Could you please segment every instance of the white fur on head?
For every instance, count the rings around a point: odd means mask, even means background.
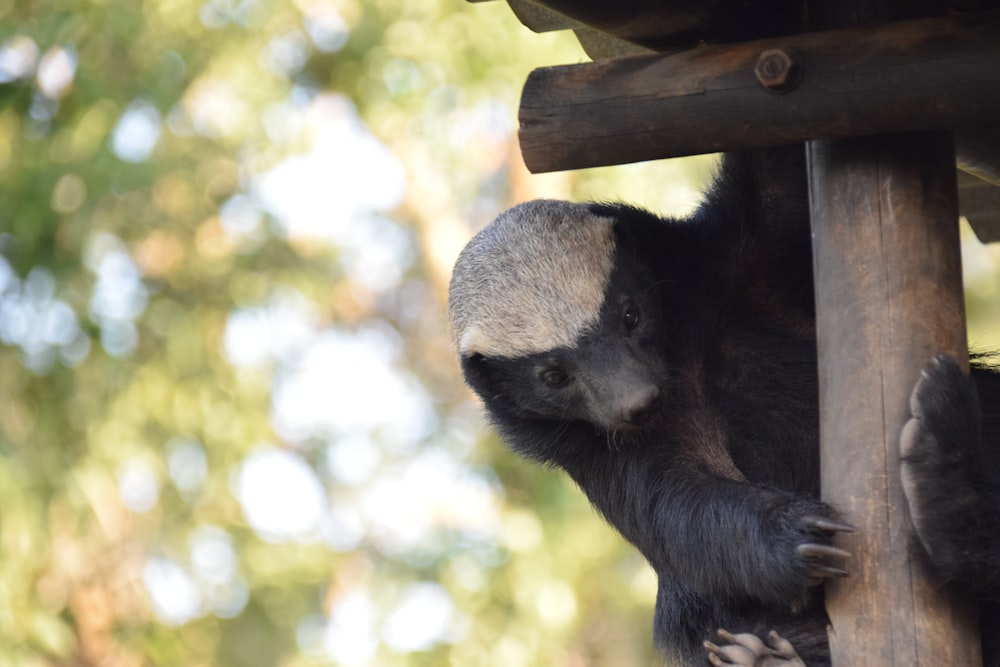
[[[516,206],[503,213],[469,242],[457,260],[450,283],[449,306],[453,342],[463,357],[478,353],[488,357],[520,357],[560,347],[571,347],[586,330],[596,324],[613,266],[614,239],[612,219],[595,215],[585,205],[553,200],[536,200]]]

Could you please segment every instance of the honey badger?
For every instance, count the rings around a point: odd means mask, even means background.
[[[645,556],[659,577],[654,626],[658,647],[683,664],[827,664],[826,621],[818,582],[845,574],[847,553],[831,545],[831,537],[850,528],[818,496],[818,406],[811,248],[802,149],[798,147],[727,155],[702,205],[688,219],[664,219],[629,205],[535,201],[511,208],[473,238],[458,258],[450,285],[449,308],[453,340],[466,379],[506,443],[526,458],[565,469],[604,517]],[[1000,489],[998,453],[980,442],[1000,442],[998,416],[979,414],[973,387],[953,362],[940,360],[914,393],[914,420],[904,441],[907,487],[922,545],[941,578],[962,580],[991,596],[1000,591]],[[724,635],[730,646],[705,645],[718,628],[769,637],[776,651],[751,637]],[[979,370],[980,392],[1000,395],[998,376]],[[955,518],[984,512],[976,526],[959,527]]]

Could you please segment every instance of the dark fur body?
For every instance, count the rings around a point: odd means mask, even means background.
[[[660,578],[654,632],[660,648],[692,665],[707,664],[702,643],[720,628],[762,635],[775,628],[793,644],[807,664],[825,664],[826,621],[818,584],[836,565],[799,548],[829,543],[836,512],[818,500],[818,407],[811,246],[801,148],[727,156],[718,179],[701,207],[689,220],[665,220],[631,207],[594,204],[590,211],[614,219],[614,266],[598,321],[572,346],[507,359],[471,354],[461,360],[466,380],[484,401],[488,414],[506,442],[526,457],[565,469],[604,517],[644,554]],[[996,449],[982,449],[976,420],[945,405],[915,445],[914,456],[927,460],[912,469],[930,497],[943,497],[942,511],[928,514],[927,539],[955,542],[954,485],[969,489],[959,513],[979,515],[956,549],[942,548],[941,578],[963,580],[988,596],[1000,593],[1000,466]],[[928,385],[926,400],[952,405],[948,397],[968,391],[961,376]],[[1000,406],[1000,377],[981,370],[981,393]],[[937,439],[959,439],[964,460],[937,456]],[[986,442],[1000,444],[1000,414],[985,414]],[[986,603],[984,618],[997,619],[996,611]],[[996,623],[983,636],[1000,633]]]

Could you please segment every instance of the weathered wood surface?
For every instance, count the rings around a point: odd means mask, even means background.
[[[996,127],[990,129],[970,131],[956,131],[956,150],[958,158],[958,166],[962,170],[994,185],[1000,186],[1000,128]]]
[[[800,0],[757,0],[753,2],[726,0],[672,0],[668,3],[657,0],[529,0],[507,0],[522,24],[537,32],[549,31],[586,26],[606,35],[654,50],[674,50],[692,47],[700,43],[714,43],[753,39],[797,32],[802,28],[804,3]]]
[[[701,48],[672,55],[653,55],[537,69],[526,81],[520,108],[520,143],[526,164],[532,172],[555,171],[821,139],[939,128],[995,127],[1000,116],[1000,16],[995,14],[898,22],[878,27],[803,34],[753,42]],[[761,53],[774,48],[788,53],[798,68],[799,82],[789,91],[777,93],[763,87],[754,72]]]
[[[827,604],[831,619],[831,650],[835,666],[971,666],[981,664],[976,608],[951,590],[933,587],[909,557],[911,528],[899,479],[898,435],[908,416],[908,398],[923,366],[939,351],[967,360],[958,234],[953,143],[949,132],[935,132],[809,143],[807,148],[816,274],[822,445],[821,465],[823,498],[837,506],[858,529],[838,544],[852,552],[849,577],[828,583]]]

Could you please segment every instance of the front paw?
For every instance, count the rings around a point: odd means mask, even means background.
[[[980,457],[981,410],[974,383],[951,357],[940,355],[924,370],[911,395],[910,403],[911,417],[904,427],[900,436],[901,480],[915,531],[927,553],[934,559],[940,555],[934,552],[950,541],[950,536],[957,523],[967,519],[967,513],[973,510],[976,500],[969,477],[975,473]]]
[[[746,633],[734,635],[725,630],[719,629],[718,634],[726,643],[719,646],[707,640],[704,644],[710,662],[716,667],[805,667],[805,663],[799,656],[792,645],[775,631],[769,632],[767,644],[755,635]]]
[[[850,557],[850,553],[831,544],[839,533],[853,532],[854,527],[840,520],[833,510],[821,502],[798,498],[790,502],[776,513],[771,527],[775,531],[770,538],[772,563],[763,567],[774,577],[775,595],[772,599],[777,599],[795,608],[806,601],[809,589],[822,583],[826,578],[847,576],[846,560]]]
[[[808,541],[800,542],[796,548],[797,555],[804,561],[804,572],[810,580],[811,585],[817,585],[828,577],[842,577],[848,574],[844,566],[846,560],[850,557],[851,553],[827,543],[839,532],[854,532],[854,526],[817,515],[808,515],[802,518],[802,524]]]

